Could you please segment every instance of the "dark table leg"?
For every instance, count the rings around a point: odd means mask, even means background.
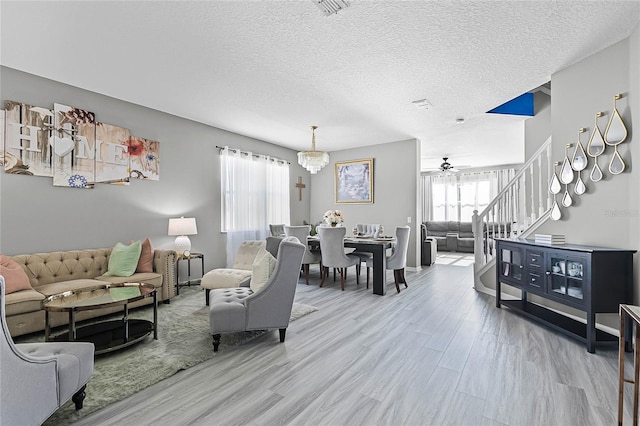
[[[377,245],[372,245],[373,261],[373,294],[380,295],[386,295],[386,248],[382,245],[375,244]]]
[[[179,265],[180,263],[179,258],[176,262],[176,284],[175,282],[176,288],[176,295],[179,295],[179,287],[180,289],[179,280]]]
[[[157,334],[158,330],[157,323],[158,318],[157,311],[157,291],[154,291],[153,294],[153,306],[154,304],[153,319],[154,339],[157,340]]]

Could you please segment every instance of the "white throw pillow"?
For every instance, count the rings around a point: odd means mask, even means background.
[[[275,267],[276,262],[276,258],[271,255],[268,251],[261,247],[252,265],[252,274],[250,284],[251,290],[255,293],[261,290],[264,285],[269,279]]]

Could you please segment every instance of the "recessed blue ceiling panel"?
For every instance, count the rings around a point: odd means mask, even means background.
[[[517,115],[530,116],[534,116],[534,93],[525,93],[487,112],[489,113],[504,114]]]

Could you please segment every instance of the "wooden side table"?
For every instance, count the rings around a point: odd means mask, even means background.
[[[183,255],[179,255],[177,259],[176,266],[176,295],[179,295],[179,290],[181,286],[188,286],[200,284],[202,276],[204,275],[204,254],[200,253],[191,253],[187,256]],[[191,260],[200,258],[201,262],[201,271],[200,278],[191,280]],[[187,261],[187,271],[188,277],[187,281],[179,282],[179,266],[181,261]]]
[[[633,409],[633,425],[638,426],[638,401],[640,381],[640,306],[621,304],[619,313],[620,317],[619,344],[619,393],[618,416],[618,425],[622,426],[623,420],[624,382],[634,384]],[[633,379],[626,379],[624,371],[625,355],[625,351],[629,346],[633,333],[635,333],[635,341],[633,345],[634,360]]]

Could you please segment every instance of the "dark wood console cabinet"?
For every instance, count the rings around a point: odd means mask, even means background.
[[[526,239],[510,240],[498,240],[496,242],[497,251],[496,268],[496,307],[505,306],[526,316],[585,343],[588,351],[594,354],[597,341],[617,341],[617,337],[595,328],[596,313],[618,313],[620,304],[631,304],[633,292],[633,255],[636,250],[627,250],[575,245],[542,245]],[[527,301],[527,292],[574,308],[586,312],[586,324],[539,305]],[[502,300],[501,295],[501,284],[506,284],[520,289],[523,296],[518,300]]]

